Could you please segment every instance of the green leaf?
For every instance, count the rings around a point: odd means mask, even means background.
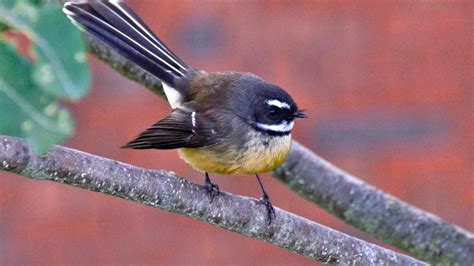
[[[9,29],[8,25],[5,24],[0,22],[0,33],[5,31],[9,30]]]
[[[0,134],[12,135],[25,138],[39,152],[44,152],[52,144],[61,142],[73,134],[74,127],[72,117],[68,111],[59,105],[56,98],[39,89],[31,79],[32,67],[29,61],[19,55],[13,46],[0,38]]]
[[[35,5],[41,5],[45,3],[45,1],[43,0],[29,0],[29,2]]]
[[[36,55],[33,71],[33,81],[41,88],[52,95],[59,97],[64,97],[73,100],[79,99],[88,93],[90,82],[90,76],[88,64],[86,59],[85,48],[81,33],[73,26],[63,14],[57,5],[47,4],[38,7],[25,0],[0,0],[0,21],[2,21],[11,27],[21,31],[33,42],[33,50]]]

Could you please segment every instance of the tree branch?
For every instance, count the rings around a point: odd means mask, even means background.
[[[222,192],[211,204],[204,187],[192,183],[169,172],[158,170],[148,170],[64,147],[56,146],[43,156],[36,155],[24,141],[12,137],[0,136],[0,170],[10,171],[33,179],[54,181],[130,200],[142,204],[158,208],[200,220],[240,234],[258,239],[286,249],[320,262],[339,264],[380,265],[384,264],[403,265],[424,265],[422,262],[349,236],[275,207],[276,218],[269,227],[267,223],[266,210],[253,199]]]
[[[437,264],[447,264],[474,265],[474,236],[470,233],[459,227],[448,223],[434,215],[419,209],[381,191],[332,165],[316,155],[299,143],[293,142],[293,146],[289,157],[283,166],[274,171],[274,176],[304,197],[324,208],[341,219],[379,239],[405,250],[417,258]]]
[[[434,263],[463,264],[474,264],[474,236],[470,233],[457,226],[449,224],[438,217],[410,205],[373,187],[351,175],[333,166],[301,145],[294,141],[290,154],[285,164],[273,172],[274,176],[292,189],[311,201],[319,205],[349,224],[379,239],[408,252],[417,258]],[[96,39],[86,36],[91,53],[95,55],[127,77],[142,84],[159,95],[163,96],[161,81],[109,49]]]

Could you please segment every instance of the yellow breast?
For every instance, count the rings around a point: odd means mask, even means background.
[[[262,141],[262,137],[259,132],[254,134],[260,134],[260,137],[250,138],[253,140],[246,144],[246,151],[242,157],[241,163],[242,167],[242,174],[264,173],[274,169],[281,165],[287,159],[291,144],[291,135],[284,136],[270,137],[265,135],[264,141]]]
[[[286,159],[288,155],[291,143],[291,135],[272,137],[256,132],[252,132],[247,136],[250,141],[239,147],[229,144],[223,143],[208,147],[196,148],[184,148],[180,149],[180,154],[183,159],[195,169],[205,172],[209,172],[227,175],[234,174],[254,174],[267,172],[274,169],[283,163]]]

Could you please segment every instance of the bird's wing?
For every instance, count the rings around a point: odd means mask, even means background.
[[[220,134],[214,127],[214,123],[207,119],[204,114],[198,112],[193,108],[185,104],[182,108],[177,108],[166,117],[155,124],[143,132],[135,139],[126,144],[123,148],[144,149],[164,149],[187,148],[194,148],[212,145],[218,142],[220,138]]]

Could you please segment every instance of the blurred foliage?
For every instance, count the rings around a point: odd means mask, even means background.
[[[68,20],[57,5],[39,0],[0,0],[0,32],[0,134],[4,134],[26,138],[39,152],[45,152],[50,145],[64,141],[68,137],[72,135],[74,127],[73,118],[65,108],[61,107],[60,100],[69,100],[76,101],[87,94],[90,86],[90,74],[85,52],[85,46],[80,33]],[[21,33],[31,42],[31,47],[26,52],[16,47],[12,39],[7,37],[8,32]]]
[[[5,23],[0,23],[0,32],[6,31],[10,29],[9,28],[8,25],[4,24]]]

